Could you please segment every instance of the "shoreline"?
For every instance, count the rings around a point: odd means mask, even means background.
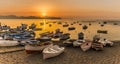
[[[8,63],[13,64],[119,64],[120,62],[120,43],[119,43],[120,41],[114,41],[114,46],[112,47],[104,47],[103,51],[96,51],[92,49],[88,50],[89,51],[84,52],[79,48],[70,47],[66,47],[65,52],[60,55],[56,57],[44,60],[43,61],[42,53],[40,53],[26,54],[26,53],[23,49],[23,51],[12,52],[8,53],[0,54],[0,64],[10,64]],[[62,43],[62,41],[58,42],[54,42],[54,43],[59,45],[62,46],[63,46]]]

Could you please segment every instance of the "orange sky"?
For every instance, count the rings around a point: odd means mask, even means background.
[[[15,15],[22,16],[20,15],[27,16],[31,15],[38,16],[42,16],[42,13],[46,13],[47,16],[79,16],[86,17],[84,16],[97,17],[120,17],[120,0],[0,0],[0,15]]]

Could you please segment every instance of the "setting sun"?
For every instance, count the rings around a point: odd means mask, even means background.
[[[44,16],[46,16],[46,13],[44,12],[41,14]]]

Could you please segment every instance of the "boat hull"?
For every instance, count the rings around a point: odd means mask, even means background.
[[[25,46],[25,50],[27,54],[35,53],[36,52],[40,52],[45,48],[49,46],[50,45],[40,46],[32,46],[28,44],[28,45]]]
[[[19,45],[19,42],[15,41],[7,40],[0,40],[0,46],[4,46],[2,47],[7,46],[15,46]]]
[[[81,45],[81,49],[84,51],[86,51],[90,49],[92,45],[92,42],[86,42]]]

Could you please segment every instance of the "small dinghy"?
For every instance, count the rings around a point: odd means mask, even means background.
[[[0,46],[4,46],[2,47],[7,46],[15,46],[19,45],[19,42],[11,40],[0,40]]]
[[[44,51],[42,50],[49,46],[53,44],[52,43],[48,41],[49,42],[39,43],[41,44],[37,43],[30,43],[25,46],[25,50],[27,54],[30,54],[35,52],[39,52]]]
[[[60,40],[66,40],[70,38],[70,34],[67,33],[63,34],[60,38]]]
[[[66,46],[73,46],[73,42],[77,40],[74,39],[70,39],[65,41],[62,43]]]
[[[87,41],[85,42],[81,45],[81,49],[84,51],[86,51],[90,49],[92,45],[92,42],[91,41]]]
[[[55,41],[60,41],[60,38],[53,38],[50,40]]]
[[[102,46],[107,46],[108,45],[109,46],[113,46],[114,43],[106,39],[100,39],[99,42],[100,42],[104,45]]]
[[[51,37],[44,36],[37,39],[40,41],[44,41],[43,42],[47,41],[51,41]]]
[[[77,40],[73,42],[73,46],[75,47],[79,47],[81,45],[86,41],[84,40]]]
[[[54,57],[59,55],[64,52],[65,47],[64,49],[64,47],[60,47],[57,45],[51,45],[47,47],[43,50],[43,59],[46,59]]]
[[[92,46],[93,49],[98,50],[103,50],[103,44],[99,43],[93,43]]]

